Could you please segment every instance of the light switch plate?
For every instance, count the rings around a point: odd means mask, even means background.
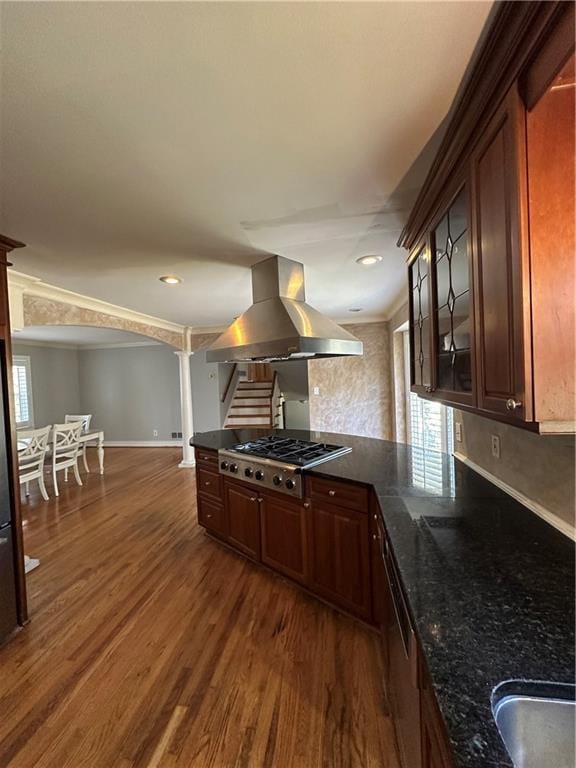
[[[459,422],[455,422],[455,438],[457,442],[462,442],[462,424]]]
[[[499,459],[501,454],[500,453],[500,440],[499,436],[495,435],[491,435],[491,450],[493,458]]]

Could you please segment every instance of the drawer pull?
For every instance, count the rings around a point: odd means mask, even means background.
[[[303,506],[305,509],[309,509],[310,507],[310,503],[308,502],[304,502]]]
[[[257,500],[257,498],[255,497],[250,497],[250,501],[252,502],[256,502]]]
[[[207,515],[206,513],[206,519],[210,519],[214,516],[213,515],[212,513],[208,513]]]
[[[205,486],[209,486],[211,485],[211,481],[205,481]]]
[[[333,490],[329,490],[328,493],[328,494],[330,497],[334,497],[336,494],[337,493]]]

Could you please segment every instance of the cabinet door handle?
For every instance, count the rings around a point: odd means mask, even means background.
[[[210,460],[210,457],[205,455],[201,457],[203,458],[201,459],[208,461]]]
[[[208,513],[207,515],[206,513],[206,519],[210,519],[214,516],[213,515],[212,513]]]
[[[258,499],[255,497],[250,497],[250,501],[252,502],[256,502]]]
[[[506,406],[507,410],[512,411],[513,411],[522,407],[522,401],[517,400],[513,398],[509,398],[506,402]]]
[[[308,502],[304,502],[303,506],[305,509],[309,509],[310,507],[310,503]]]
[[[337,493],[333,490],[329,490],[328,493],[328,494],[330,497],[334,497],[336,494]]]
[[[372,537],[374,541],[377,541],[379,538],[380,537],[376,534],[373,534]]]
[[[264,502],[263,501],[263,498],[259,497],[258,499],[257,497],[257,502],[260,503]]]
[[[211,485],[211,481],[205,481],[205,486],[209,486]]]

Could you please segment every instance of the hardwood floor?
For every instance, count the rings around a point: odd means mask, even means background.
[[[178,450],[160,449],[108,449],[105,476],[90,473],[81,489],[70,480],[59,499],[44,503],[38,493],[23,503],[26,552],[41,559],[41,566],[28,576],[31,623],[0,650],[0,768],[223,768],[228,766],[295,768],[397,767],[393,735],[381,688],[382,671],[377,635],[210,540],[196,523],[194,471],[177,468]]]

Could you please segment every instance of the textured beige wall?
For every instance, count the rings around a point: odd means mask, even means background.
[[[454,410],[454,420],[463,423],[463,439],[461,443],[455,442],[455,451],[462,454],[522,494],[574,528],[575,523],[575,441],[573,437],[540,436],[522,429],[499,423],[486,418]],[[491,434],[500,436],[501,458],[496,460],[491,453]]]
[[[156,339],[178,349],[183,348],[184,342],[183,334],[100,312],[57,301],[39,297],[24,295],[24,326],[63,325],[105,327],[134,332]],[[204,339],[200,335],[197,339]]]
[[[390,337],[388,322],[380,322],[358,325],[349,325],[345,327],[365,344],[363,357],[337,358],[309,361],[310,423],[312,430],[328,431],[388,439],[393,439]],[[320,395],[314,395],[314,387],[319,387]]]

